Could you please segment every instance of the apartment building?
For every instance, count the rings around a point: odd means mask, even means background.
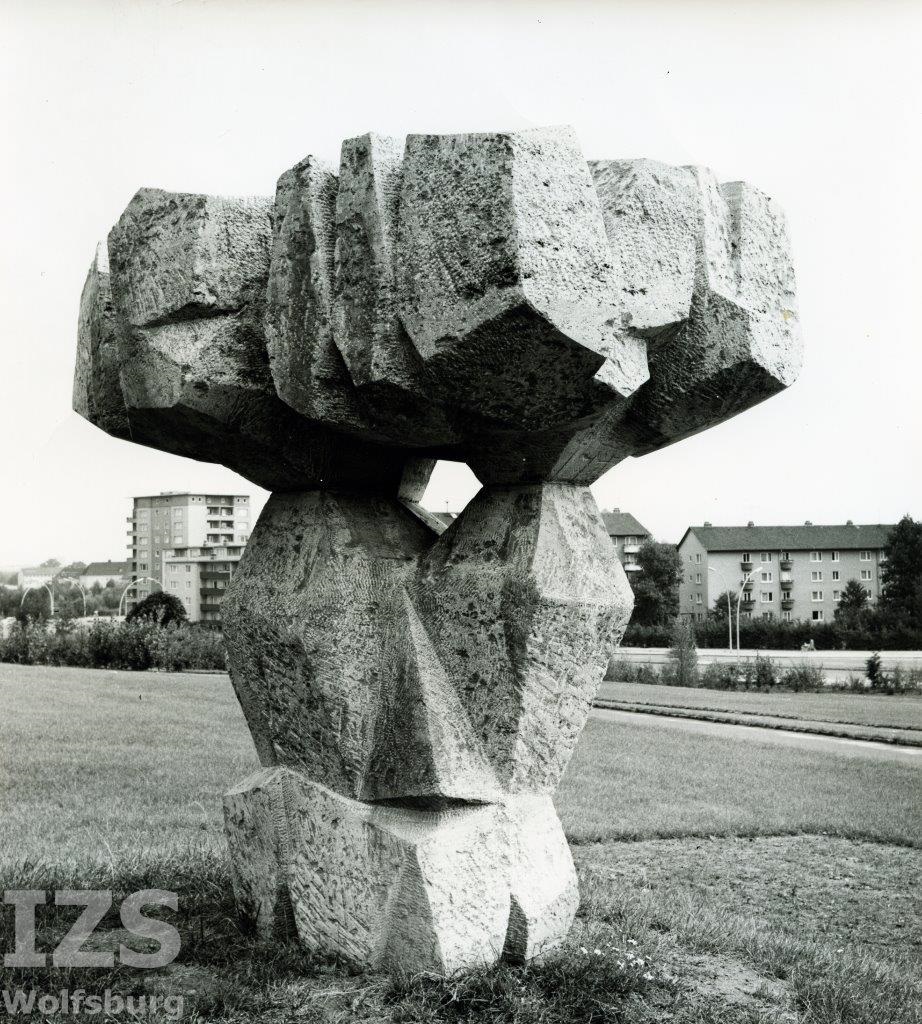
[[[738,594],[742,588],[741,617],[759,617],[820,622],[831,621],[846,584],[851,580],[859,581],[873,602],[880,596],[879,570],[892,524],[857,525],[850,521],[843,525],[815,525],[808,521],[803,526],[773,526],[715,527],[708,523],[688,528],[678,546],[684,569],[680,592],[680,614],[702,620],[713,607],[718,596],[728,590]]]
[[[629,577],[641,569],[636,559],[641,545],[652,537],[650,533],[631,513],[624,513],[617,509],[601,513],[605,527],[615,546],[618,557]]]
[[[129,608],[159,587],[178,596],[185,606],[190,620],[220,624],[220,595],[242,554],[251,530],[250,498],[246,495],[214,495],[183,492],[163,492],[157,495],[133,498],[133,514],[128,518],[133,586],[127,595]]]

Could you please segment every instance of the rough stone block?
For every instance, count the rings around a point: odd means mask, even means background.
[[[251,913],[261,914],[264,935],[281,934],[289,901],[300,938],[307,949],[339,956],[358,965],[449,975],[461,969],[494,963],[503,955],[515,960],[527,959],[555,946],[567,935],[578,905],[575,869],[550,797],[517,797],[495,805],[456,805],[436,812],[353,801],[312,781],[299,770],[261,769],[225,796],[225,825],[231,848],[235,891]]]
[[[550,792],[556,785],[572,753],[612,650],[625,629],[633,604],[632,593],[590,493],[584,488],[557,483],[504,489],[484,488],[422,558],[409,591],[427,637],[461,703],[474,735],[479,736],[501,787],[508,792]]]
[[[395,499],[312,491],[299,494],[273,494],[259,519],[223,605],[231,677],[264,765],[299,765],[320,782],[353,798],[361,795],[373,750],[376,724],[396,633],[404,622],[402,588],[419,552],[431,542],[432,533]]]
[[[149,326],[218,312],[233,313],[252,300],[264,289],[269,261],[271,199],[263,197],[224,197],[170,192],[147,188],[138,190],[109,236],[109,254],[113,273],[118,279],[118,303],[120,316],[131,326]]]
[[[109,236],[113,291],[119,326],[119,360],[121,387],[133,440],[185,456],[221,463],[272,490],[290,490],[339,485],[397,491],[406,457],[398,450],[333,435],[327,427],[302,418],[276,396],[261,326],[261,310],[269,259],[268,201],[236,200],[144,190],[137,194]]]
[[[447,411],[431,392],[417,354],[400,321],[397,309],[395,271],[397,219],[404,141],[371,133],[343,142],[336,207],[335,280],[333,313],[334,339],[378,435],[414,446],[450,444],[459,436]]]
[[[628,396],[646,379],[645,344],[622,333],[616,283],[599,205],[587,167],[571,129],[561,128],[502,134],[408,137],[403,167],[399,211],[398,305],[401,320],[426,367],[433,391],[465,409],[506,426],[533,428],[578,418],[591,412],[597,402]]]
[[[80,302],[77,352],[73,388],[73,408],[80,415],[99,428],[119,438],[130,439],[129,422],[123,398],[119,376],[117,323],[112,303],[106,249],[101,243],[87,275]]]
[[[335,221],[338,181],[332,169],[311,155],[279,178],[272,216],[272,247],[268,278],[264,327],[272,374],[280,398],[308,419],[354,430],[369,430],[370,424],[333,337],[333,312]]]

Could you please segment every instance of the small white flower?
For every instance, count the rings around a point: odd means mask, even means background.
[[[636,946],[638,945],[637,941],[632,939],[628,939],[627,942],[628,945]]]
[[[643,980],[650,981],[652,981],[654,976],[651,972],[647,971],[643,976]]]
[[[595,948],[594,953],[597,956],[601,956],[602,952],[599,948]]]
[[[588,951],[586,947],[581,946],[580,949],[581,953],[586,954],[588,954]]]

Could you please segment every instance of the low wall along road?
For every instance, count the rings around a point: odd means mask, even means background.
[[[867,661],[874,651],[842,651],[758,650],[750,649],[737,650],[698,648],[698,665],[702,667],[712,663],[731,662],[741,659],[754,659],[758,655],[771,659],[782,670],[793,665],[810,664],[822,669],[827,683],[845,683],[850,676],[864,676]],[[615,679],[612,666],[620,661],[638,665],[645,664],[661,666],[669,662],[669,649],[660,647],[640,648],[621,647],[617,650],[610,665],[606,678]],[[884,671],[891,671],[898,666],[903,670],[922,669],[922,651],[881,651],[880,654]]]

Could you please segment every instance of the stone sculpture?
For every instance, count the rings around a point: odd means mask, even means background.
[[[275,199],[229,199],[143,189],[133,198],[92,265],[81,302],[74,408],[116,437],[228,466],[272,492],[223,606],[231,676],[263,767],[226,795],[225,812],[238,902],[266,936],[295,928],[304,946],[364,965],[438,972],[535,955],[565,937],[579,901],[573,863],[551,800],[632,608],[631,592],[587,486],[623,458],[651,452],[739,413],[791,384],[801,364],[794,283],[783,216],[771,199],[744,183],[719,184],[709,170],[639,160],[586,162],[570,129],[510,133],[350,139],[343,146],[339,173],[310,156],[280,177]],[[436,459],[465,460],[484,489],[441,536],[417,505]]]

